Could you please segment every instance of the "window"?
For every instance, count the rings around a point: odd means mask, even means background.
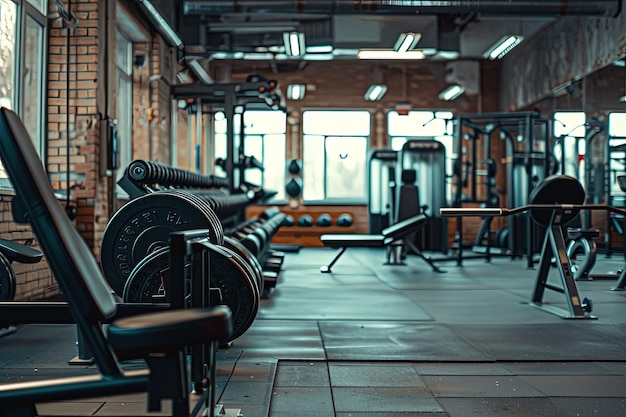
[[[132,84],[132,43],[123,34],[118,31],[116,35],[116,86],[117,98],[116,105],[117,133],[119,166],[117,170],[117,181],[123,176],[126,168],[132,161],[133,156],[132,135],[132,103],[133,99]],[[118,193],[123,193],[120,187],[118,187]]]
[[[43,87],[44,55],[43,57],[44,46],[44,25],[31,16],[26,16],[24,35],[24,47],[23,51],[24,69],[21,71],[22,75],[21,85],[22,91],[28,91],[28,93],[22,95],[23,120],[25,125],[39,152],[43,151],[43,107],[44,100]]]
[[[559,169],[558,173],[571,176],[582,182],[584,179],[584,156],[585,154],[586,116],[584,112],[566,111],[568,112],[555,112],[553,116],[553,133],[557,140],[554,147],[554,155],[557,160],[559,165]]]
[[[446,156],[446,172],[449,173],[453,172],[453,167],[456,157],[454,143],[454,127],[452,120],[454,116],[452,112],[446,111],[427,111],[416,110],[410,111],[408,115],[401,115],[394,111],[389,111],[388,116],[387,125],[390,144],[393,150],[400,151],[407,140],[436,140],[440,142],[444,145]],[[446,192],[446,197],[448,201],[452,201],[452,187],[448,186]]]
[[[44,139],[43,118],[45,109],[43,92],[44,88],[45,59],[43,54],[45,50],[44,43],[45,16],[41,13],[46,9],[47,2],[31,0],[27,3],[23,1],[0,0],[0,106],[12,109],[20,115],[38,151],[42,152]],[[0,164],[0,187],[12,187],[5,171]],[[36,9],[32,7],[29,3],[33,3]]]
[[[18,49],[16,45],[17,35],[17,8],[16,4],[9,0],[0,0],[0,106],[10,108],[14,108],[15,100],[15,72],[16,62],[18,58],[15,54]]]
[[[361,203],[366,200],[367,168],[367,154],[371,122],[371,114],[366,111],[304,111],[303,116],[303,198],[305,202],[316,202]]]
[[[242,114],[234,114],[234,128],[235,144],[237,144],[243,116],[243,153],[247,156],[253,156],[263,165],[264,169],[250,168],[245,171],[243,181],[256,185],[262,185],[264,189],[278,192],[274,200],[284,200],[286,156],[286,114],[281,111],[259,110],[248,110]],[[217,112],[214,119],[215,123],[214,149],[215,157],[225,159],[227,155],[227,125],[225,115],[221,112]],[[226,172],[220,167],[216,165],[215,174],[221,176],[227,176]],[[236,151],[240,146],[235,146]]]

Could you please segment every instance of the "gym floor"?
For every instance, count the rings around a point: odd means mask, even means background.
[[[318,269],[333,257],[335,250],[306,248],[297,253],[287,253],[278,285],[268,300],[263,300],[255,324],[228,349],[220,349],[217,378],[219,401],[229,415],[298,417],[495,416],[574,417],[583,416],[626,416],[626,292],[611,291],[614,279],[577,282],[581,296],[593,299],[595,320],[566,320],[533,307],[527,303],[534,287],[536,270],[527,270],[525,259],[495,258],[489,264],[483,259],[464,260],[462,268],[451,262],[438,264],[448,272],[437,275],[419,258],[409,255],[406,266],[385,266],[383,249],[350,248],[329,274],[321,274]],[[27,325],[0,339],[0,379],[9,382],[93,372],[93,367],[66,365],[76,351],[74,325]],[[40,405],[40,414],[52,416],[132,416],[155,415],[145,412],[145,395],[131,395]],[[624,261],[618,254],[609,259],[600,254],[593,272],[604,273],[622,268]],[[543,300],[557,306],[565,306],[565,296],[549,290]],[[554,268],[549,279],[559,280]]]

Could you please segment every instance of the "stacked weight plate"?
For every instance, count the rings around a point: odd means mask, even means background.
[[[113,290],[127,302],[149,303],[170,301],[165,290],[169,278],[169,236],[171,232],[206,228],[209,232],[209,240],[220,247],[220,251],[211,251],[209,286],[220,290],[222,302],[232,310],[234,330],[232,335],[221,343],[228,343],[240,336],[250,327],[258,311],[260,295],[259,280],[254,266],[224,242],[223,229],[215,210],[227,213],[231,210],[231,200],[225,199],[201,197],[185,190],[166,190],[147,194],[132,200],[115,213],[107,225],[103,236],[100,254],[103,271]],[[232,204],[238,204],[239,200],[233,199]],[[187,279],[190,277],[177,277],[177,279]]]

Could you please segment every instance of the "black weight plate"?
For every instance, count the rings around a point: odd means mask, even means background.
[[[125,284],[123,292],[123,300],[127,303],[162,303],[171,301],[167,298],[165,290],[166,280],[169,280],[169,247],[163,247],[147,256],[138,263],[131,273]]]
[[[252,269],[260,294],[263,292],[263,286],[264,284],[262,267],[256,257],[253,256],[247,248],[241,244],[241,242],[234,238],[229,236],[224,236],[224,246],[232,250],[236,253],[245,261],[249,264]]]
[[[215,252],[211,252],[211,260],[210,264],[211,272],[211,286],[220,289],[223,302],[228,306],[235,305],[239,307],[239,313],[237,317],[234,316],[232,341],[242,335],[252,324],[257,314],[260,301],[260,293],[255,281],[254,274],[250,266],[238,255],[230,249],[226,247],[221,248],[232,256],[225,258],[222,254]]]
[[[212,224],[211,229],[215,232],[210,234],[211,239],[213,243],[221,245],[223,242],[223,238],[224,234],[223,227],[219,218],[213,209],[202,199],[190,191],[177,189],[179,190],[168,190],[168,192],[182,197],[188,199],[196,204],[199,209],[201,209]]]
[[[16,278],[15,273],[9,261],[5,255],[0,252],[0,301],[11,301],[15,298],[16,284]]]
[[[160,248],[168,245],[169,235],[172,231],[179,231],[197,229],[207,229],[215,231],[215,221],[207,217],[206,213],[190,200],[168,192],[156,192],[142,196],[130,201],[116,212],[106,226],[102,240],[100,258],[104,274],[112,288],[118,294],[122,294],[125,283],[134,267],[149,254]],[[211,241],[218,241],[218,236],[210,236]]]
[[[554,205],[569,204],[580,205],[584,203],[585,197],[585,192],[583,187],[579,181],[572,177],[564,175],[553,175],[545,178],[531,193],[529,197],[529,204],[542,205]],[[547,226],[550,220],[552,214],[551,210],[533,209],[530,214],[534,221],[541,226]],[[578,214],[580,209],[564,211],[560,220],[562,225],[565,225],[574,219]]]
[[[246,262],[228,248],[221,248],[232,257],[225,257],[215,252],[211,252],[210,268],[211,272],[210,284],[211,288],[219,288],[223,303],[229,307],[233,316],[233,331],[229,338],[219,342],[227,343],[242,335],[251,325],[255,318],[259,307],[260,294],[254,280],[252,270],[244,264]],[[135,267],[126,283],[123,293],[123,302],[132,303],[170,302],[165,289],[170,278],[169,253],[169,248],[162,248],[148,256]]]

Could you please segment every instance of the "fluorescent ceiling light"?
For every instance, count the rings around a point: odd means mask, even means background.
[[[387,60],[402,59],[406,59],[421,60],[425,58],[425,56],[422,51],[418,50],[414,50],[405,52],[397,52],[393,50],[387,49],[361,49],[357,54],[357,59],[383,59]]]
[[[306,49],[305,42],[304,34],[297,32],[283,32],[283,39],[285,47],[285,51],[287,55],[294,56],[299,56],[303,55]]]
[[[306,46],[306,53],[330,53],[334,50],[332,45],[315,45],[313,46]]]
[[[365,100],[370,101],[377,101],[381,99],[385,94],[387,90],[387,86],[385,85],[373,85],[369,87],[364,96]]]
[[[145,9],[155,24],[156,28],[169,44],[178,48],[179,49],[183,49],[184,45],[182,40],[178,34],[174,30],[166,20],[160,13],[152,4],[149,0],[137,0]]]
[[[454,60],[458,58],[459,58],[460,54],[458,51],[445,51],[441,50],[443,51],[438,51],[434,54],[432,58],[434,59],[447,60]]]
[[[500,59],[504,56],[519,44],[523,41],[524,37],[520,36],[512,35],[508,35],[503,37],[485,52],[483,55],[484,58],[488,58],[492,60],[496,59]]]
[[[434,117],[437,119],[441,119],[446,120],[451,119],[454,117],[454,113],[450,111],[437,111],[434,113]]]
[[[457,85],[451,85],[440,93],[438,97],[439,97],[440,100],[447,101],[451,101],[457,98],[462,94],[463,94],[465,90],[463,86]]]
[[[216,52],[211,55],[211,58],[216,59],[241,59],[245,56],[243,52]]]
[[[203,66],[196,60],[187,60],[186,62],[188,67],[198,80],[204,84],[213,84],[214,81]]]
[[[321,53],[316,53],[314,54],[305,54],[302,58],[307,61],[326,61],[333,60],[335,56],[333,53],[327,53],[319,54]]]
[[[272,60],[274,56],[272,53],[263,53],[251,52],[249,53],[244,53],[242,57],[242,59],[247,60]]]
[[[303,84],[290,84],[287,88],[287,98],[291,100],[299,100],[303,99],[304,96],[306,91],[306,86]]]
[[[333,55],[338,56],[348,56],[353,57],[357,55],[359,51],[359,49],[349,48],[335,48],[332,52]]]
[[[416,33],[409,32],[405,33],[401,33],[398,38],[394,46],[394,50],[397,52],[403,53],[413,49],[417,44],[421,38],[421,33]]]

